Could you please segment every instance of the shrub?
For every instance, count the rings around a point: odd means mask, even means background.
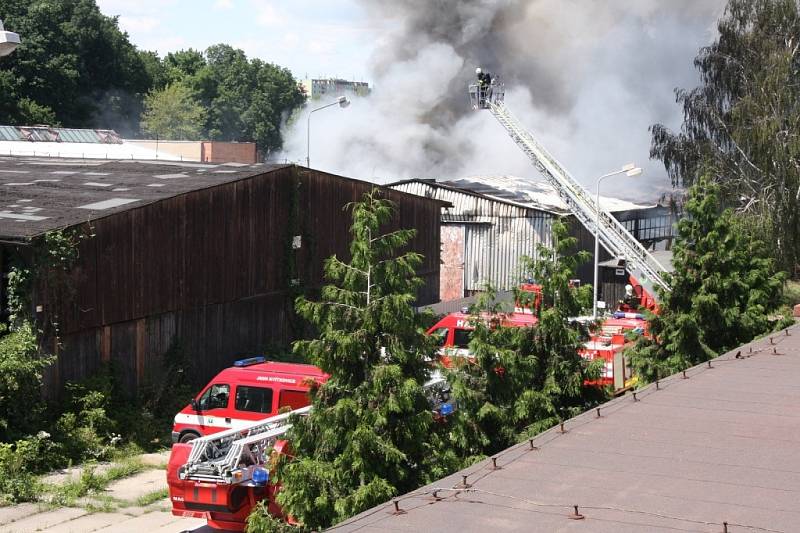
[[[35,476],[39,470],[46,467],[52,459],[56,445],[49,439],[50,435],[45,432],[41,432],[34,437],[18,440],[13,443],[0,443],[0,504],[5,504],[35,500],[40,493],[41,485]]]

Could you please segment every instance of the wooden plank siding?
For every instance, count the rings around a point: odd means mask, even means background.
[[[117,213],[86,224],[84,230],[94,236],[81,241],[79,260],[75,270],[76,288],[73,301],[43,302],[45,313],[58,309],[61,338],[59,361],[46,380],[53,386],[88,376],[104,362],[112,362],[122,373],[123,386],[133,392],[160,363],[161,355],[178,340],[193,362],[192,377],[200,384],[240,355],[261,353],[270,346],[287,344],[293,339],[292,296],[298,290],[316,290],[323,282],[323,263],[332,253],[346,259],[349,255],[350,213],[343,208],[376,185],[294,166],[282,167],[259,175],[179,195]],[[389,230],[405,227],[419,231],[410,248],[423,254],[424,263],[419,273],[427,283],[417,296],[420,305],[439,300],[440,202],[383,188],[383,193],[399,207]],[[301,236],[301,248],[292,249],[293,236]],[[292,285],[292,278],[299,279],[299,288]]]

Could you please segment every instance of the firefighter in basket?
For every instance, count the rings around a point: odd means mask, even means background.
[[[485,107],[487,100],[491,99],[493,80],[491,76],[487,71],[485,74],[479,66],[475,71],[477,78],[477,82],[479,94],[479,103],[481,107]]]

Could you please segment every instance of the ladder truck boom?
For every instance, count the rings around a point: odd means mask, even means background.
[[[661,274],[666,270],[630,232],[615,218],[600,207],[593,196],[587,192],[553,156],[520,123],[505,106],[504,97],[504,85],[495,80],[490,84],[474,84],[469,86],[469,94],[472,107],[477,110],[484,109],[489,110],[510,136],[558,193],[570,210],[585,227],[595,231],[599,241],[612,256],[626,259],[626,267],[651,294],[656,295],[655,286],[669,291],[668,284]]]
[[[307,416],[312,408],[309,406],[262,420],[244,428],[228,430],[196,439],[186,444],[180,443],[173,445],[167,472],[167,478],[174,515],[206,519],[211,528],[244,532],[247,517],[259,501],[266,501],[271,513],[281,517],[281,510],[274,502],[274,496],[280,488],[269,480],[270,456],[273,452],[286,453],[286,441],[281,439],[291,427],[290,416]]]
[[[274,498],[281,488],[270,479],[271,454],[287,454],[286,432],[292,427],[293,416],[308,416],[313,406],[307,406],[289,412],[254,422],[246,427],[228,430],[201,437],[186,443],[177,443],[173,445],[168,466],[167,475],[173,515],[206,519],[210,528],[244,532],[248,515],[259,502],[265,502],[272,516],[286,518]],[[455,406],[451,403],[449,386],[440,372],[434,371],[424,386],[434,417],[440,420],[453,412]]]
[[[194,439],[191,452],[179,475],[184,479],[230,483],[242,482],[250,479],[249,470],[266,462],[265,457],[275,442],[290,428],[289,417],[293,415],[306,416],[312,408],[309,406],[268,418],[241,429],[233,429]]]

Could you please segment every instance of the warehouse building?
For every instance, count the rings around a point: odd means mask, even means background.
[[[40,249],[44,234],[67,228],[79,235],[78,258],[69,273],[68,288],[40,281],[31,293],[30,312],[50,338],[44,349],[59,356],[46,379],[53,386],[88,376],[104,362],[112,362],[120,369],[126,388],[133,391],[158,364],[160,356],[178,340],[192,363],[195,381],[203,381],[241,355],[260,353],[274,345],[286,345],[304,327],[293,314],[293,297],[323,285],[323,263],[330,255],[349,256],[350,218],[345,205],[359,199],[376,185],[295,166],[258,164],[213,164],[0,157],[0,236],[4,273],[20,258],[29,260]],[[391,228],[416,228],[418,233],[410,248],[425,256],[419,273],[426,283],[417,296],[420,303],[436,301],[439,291],[439,221],[442,202],[384,189],[386,196],[397,204],[397,214]]]
[[[551,226],[553,221],[562,217],[568,217],[572,234],[578,239],[578,249],[594,252],[594,235],[572,217],[556,191],[547,183],[509,176],[489,177],[485,176],[446,181],[413,179],[389,184],[393,189],[449,203],[453,206],[442,211],[442,259],[440,295],[442,301],[455,300],[483,291],[488,284],[499,291],[507,291],[516,285],[523,275],[520,262],[522,256],[535,257],[538,245],[552,246]],[[649,247],[665,246],[671,241],[673,233],[673,219],[669,209],[661,206],[637,204],[623,200],[601,196],[601,205],[623,223],[635,237]],[[605,294],[609,301],[617,301],[627,279],[609,264],[602,271],[601,294]],[[577,273],[579,279],[586,284],[593,281],[592,262],[581,265]],[[600,261],[612,259],[603,249]]]

